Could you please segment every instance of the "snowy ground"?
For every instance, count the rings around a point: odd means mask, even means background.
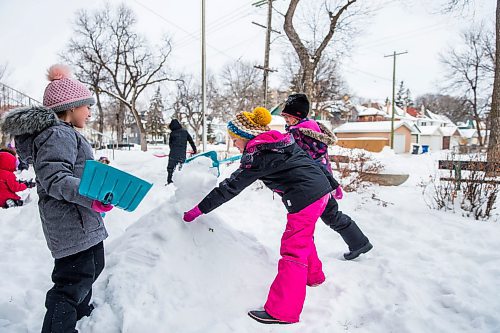
[[[230,202],[190,225],[181,221],[182,212],[198,202],[217,182],[216,177],[208,171],[203,161],[188,165],[173,178],[177,186],[164,187],[166,158],[153,157],[153,152],[118,151],[112,165],[151,181],[155,185],[139,208],[131,213],[115,209],[104,218],[111,236],[105,242],[107,266],[96,284],[94,295],[96,308],[91,317],[81,320],[78,326],[79,332],[108,333],[176,332],[180,333],[279,332],[321,333],[330,332],[404,333],[409,332],[500,332],[500,223],[478,222],[453,213],[430,210],[425,204],[419,184],[434,172],[436,155],[394,155],[384,151],[379,156],[389,171],[408,170],[411,176],[403,185],[396,187],[371,186],[359,193],[347,193],[340,203],[341,209],[355,219],[374,244],[374,250],[354,262],[341,260],[346,247],[340,237],[321,222],[317,223],[316,240],[319,256],[323,260],[327,281],[323,286],[309,289],[300,323],[287,326],[264,326],[250,319],[245,312],[262,306],[276,271],[281,233],[285,225],[285,211],[279,199],[256,183]],[[42,234],[36,203],[36,193],[31,193],[32,202],[24,207],[0,211],[0,332],[39,332],[44,312],[44,295],[50,287],[51,258]],[[237,166],[233,165],[221,170],[223,178]]]

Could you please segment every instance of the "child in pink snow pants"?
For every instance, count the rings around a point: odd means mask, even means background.
[[[292,135],[270,130],[268,126],[272,118],[267,109],[258,107],[251,112],[240,112],[228,124],[228,131],[232,138],[235,146],[243,153],[240,166],[230,177],[223,181],[215,188],[196,206],[184,214],[184,220],[189,223],[199,216],[208,213],[237,195],[245,188],[259,179],[269,188],[280,195],[288,212],[287,223],[281,242],[281,258],[278,265],[278,273],[270,289],[267,301],[263,310],[249,311],[250,317],[262,323],[271,324],[285,324],[298,322],[306,294],[306,285],[316,286],[324,282],[325,278],[316,250],[313,238],[316,222],[323,212],[331,192],[336,189],[339,185],[325,168],[315,162],[295,143]]]
[[[313,238],[316,222],[323,212],[328,201],[329,195],[325,195],[320,199],[298,212],[293,214],[287,214],[287,224],[281,240],[281,245],[280,252],[281,258],[278,264],[278,273],[270,289],[267,301],[264,307],[265,311],[273,317],[288,322],[298,322],[305,298],[306,294],[306,285],[311,286],[317,286],[325,281],[325,276],[322,270],[322,263],[318,257]]]

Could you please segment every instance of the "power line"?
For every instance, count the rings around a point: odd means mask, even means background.
[[[392,79],[386,77],[380,76],[376,74],[352,67],[351,66],[343,65],[344,68],[348,68],[349,69],[346,71],[350,71],[352,73],[358,72],[362,74],[386,81],[391,82],[392,82]]]
[[[392,107],[391,128],[391,149],[394,149],[394,127],[395,107],[395,91],[396,71],[396,57],[400,55],[406,54],[408,53],[407,51],[396,53],[398,52],[394,51],[393,54],[384,56],[385,57],[393,57],[393,76],[392,97]]]
[[[200,33],[192,33],[161,15],[158,12],[136,0],[133,1],[145,9],[165,22],[171,25],[186,34],[186,36],[182,37],[181,40],[175,43],[176,47],[179,48],[181,44],[184,44],[187,40],[189,45],[190,40],[196,41],[200,41]],[[252,8],[247,4],[241,6],[229,13],[219,17],[212,25],[212,29],[215,27],[226,26],[228,21],[232,21],[232,23],[248,15],[245,15],[235,18],[230,16],[237,12],[239,13],[235,15],[238,15],[248,11],[248,9],[241,11],[247,6]],[[222,18],[229,17],[225,22]],[[210,47],[216,49],[216,48],[208,44],[206,44]],[[207,26],[210,27],[210,25]]]
[[[275,72],[278,70],[271,69],[269,66],[271,35],[272,32],[279,33],[281,32],[272,29],[272,14],[273,8],[272,4],[273,0],[260,0],[252,5],[259,7],[267,3],[267,26],[253,22],[252,23],[256,25],[266,29],[265,51],[264,62],[264,66],[254,66],[255,68],[263,70],[263,80],[264,102],[264,107],[267,108],[268,90],[268,81],[270,72]]]
[[[435,24],[430,26],[417,29],[397,35],[389,36],[385,38],[380,38],[377,42],[365,44],[360,47],[361,50],[366,49],[376,50],[375,47],[393,43],[402,39],[406,39],[424,34],[427,34],[433,31],[439,30],[449,25],[449,21],[444,23]]]
[[[207,32],[213,33],[221,30],[241,20],[242,19],[251,15],[251,13],[244,13],[243,15],[234,17],[229,19],[221,25],[215,28],[210,29],[212,30],[207,29]],[[193,38],[185,38],[182,40],[177,42],[176,44],[177,48],[182,48],[186,46],[191,44]],[[196,35],[194,39],[199,40],[199,35]]]

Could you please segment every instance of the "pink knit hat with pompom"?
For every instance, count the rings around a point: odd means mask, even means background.
[[[48,80],[51,81],[46,87],[43,98],[43,105],[51,109],[57,113],[79,107],[85,105],[91,105],[95,104],[95,100],[87,87],[76,79],[71,78],[71,70],[67,65],[57,64],[52,66],[48,69],[47,76]]]

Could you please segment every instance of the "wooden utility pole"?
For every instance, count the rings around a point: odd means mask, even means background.
[[[391,146],[391,149],[394,149],[394,127],[395,107],[395,92],[396,72],[396,56],[408,53],[407,51],[403,52],[397,53],[394,50],[393,54],[384,56],[385,57],[393,57],[393,75],[392,96],[392,106],[391,127],[391,138],[390,142]]]
[[[201,5],[201,24],[202,36],[201,43],[202,55],[201,53],[202,59],[202,66],[201,70],[202,80],[202,144],[202,148],[203,152],[207,151],[207,137],[206,114],[206,110],[207,106],[206,99],[206,36],[205,5],[205,0],[202,0]]]
[[[271,41],[270,40],[271,36],[271,32],[280,33],[279,31],[274,30],[271,28],[272,22],[272,0],[261,0],[253,4],[254,6],[259,7],[267,3],[268,8],[267,17],[267,26],[262,25],[255,22],[251,22],[258,26],[262,27],[266,29],[265,53],[264,60],[264,66],[253,66],[256,68],[263,70],[263,83],[264,103],[264,107],[268,108],[267,107],[268,97],[268,88],[269,72],[275,72],[277,71],[269,68],[270,48]]]

